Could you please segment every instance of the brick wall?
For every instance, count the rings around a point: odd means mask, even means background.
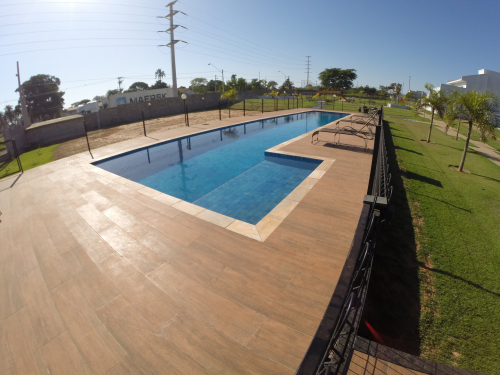
[[[79,115],[74,115],[44,122],[33,124],[25,130],[25,133],[28,144],[44,146],[59,143],[68,140],[84,136],[85,134],[83,123],[83,116]]]

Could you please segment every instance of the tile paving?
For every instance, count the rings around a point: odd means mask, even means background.
[[[308,136],[285,144],[280,151],[335,160],[320,179],[308,182],[301,200],[284,201],[269,218],[280,223],[270,232],[264,227],[265,240],[256,240],[224,228],[239,225],[224,215],[212,218],[215,224],[197,217],[192,207],[175,208],[170,197],[158,195],[136,183],[122,183],[113,175],[92,166],[87,152],[27,171],[21,176],[0,181],[0,209],[3,213],[0,234],[0,374],[161,374],[293,374],[300,363],[321,319],[341,271],[354,234],[370,172],[371,150],[363,151],[364,142],[353,137],[349,144],[335,147],[327,143],[312,145]],[[206,129],[242,122],[243,117],[149,135],[92,151],[95,158],[99,158]],[[280,115],[298,111],[281,111]],[[268,114],[251,118],[265,118]]]

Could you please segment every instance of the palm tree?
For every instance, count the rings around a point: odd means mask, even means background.
[[[450,127],[454,127],[453,126],[454,121],[458,119],[460,124],[460,118],[459,107],[456,103],[457,95],[458,97],[458,93],[455,89],[453,92],[448,95],[448,100],[443,118],[446,125],[445,130],[446,135]],[[458,127],[457,132],[456,140],[458,137],[458,132],[459,128]]]
[[[481,141],[485,143],[488,137],[495,140],[496,138],[495,130],[499,123],[499,117],[496,113],[500,111],[500,98],[490,90],[480,93],[474,90],[473,91],[458,94],[456,100],[456,104],[460,106],[460,114],[462,118],[468,122],[469,126],[464,150],[459,169],[462,173],[466,157],[473,125],[476,127],[479,132]]]
[[[429,92],[428,96],[421,99],[421,104],[425,107],[431,107],[431,122],[428,136],[427,143],[430,143],[432,129],[435,112],[437,112],[439,117],[443,118],[446,107],[446,105],[448,98],[445,92],[441,90],[439,91],[434,90],[434,85],[427,83],[425,87]]]
[[[155,79],[159,80],[161,83],[162,78],[166,76],[165,72],[160,69],[157,69],[155,73]]]

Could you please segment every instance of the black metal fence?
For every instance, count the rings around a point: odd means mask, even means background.
[[[361,318],[368,287],[377,238],[380,231],[389,226],[392,215],[389,204],[392,193],[390,185],[390,176],[388,172],[387,155],[382,127],[383,111],[381,110],[378,124],[376,130],[371,172],[367,194],[365,197],[363,207],[350,251],[333,295],[318,329],[302,362],[296,373],[298,375],[347,374],[352,356],[354,342]]]
[[[22,173],[23,169],[20,159],[16,144],[14,140],[9,140],[0,142],[0,152],[2,156],[6,155],[4,161],[0,161],[0,179],[8,177],[15,174]],[[13,159],[10,155],[8,149],[13,150],[14,154]]]

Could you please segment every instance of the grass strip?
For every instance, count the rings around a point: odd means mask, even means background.
[[[25,171],[47,163],[51,162],[55,149],[60,145],[58,144],[53,145],[26,152],[20,155],[20,159],[22,166]],[[19,171],[18,165],[16,160],[11,160],[0,164],[0,177]]]
[[[465,141],[447,137],[443,132],[433,132],[433,143],[421,142],[427,137],[428,125],[391,118],[385,125],[392,135],[387,135],[390,161],[395,189],[393,202],[397,210],[391,229],[383,235],[379,243],[364,319],[393,347],[403,349],[407,347],[414,350],[418,344],[420,353],[425,358],[467,369],[496,375],[500,375],[500,339],[498,332],[500,320],[500,232],[497,227],[500,222],[500,168],[470,148],[465,165],[469,173],[459,173],[448,166],[459,164]],[[373,339],[367,329],[363,328],[363,335]]]

